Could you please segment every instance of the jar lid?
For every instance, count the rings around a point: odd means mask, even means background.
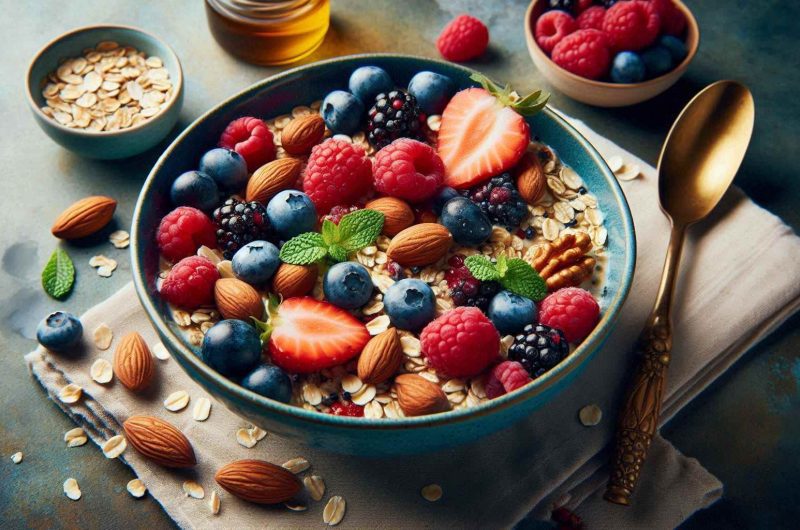
[[[308,4],[310,0],[216,0],[220,6],[242,17],[260,19],[267,19],[283,17],[292,12]]]

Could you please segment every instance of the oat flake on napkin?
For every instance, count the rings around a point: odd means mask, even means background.
[[[120,423],[133,414],[150,414],[170,420],[192,440],[199,464],[191,471],[169,471],[147,462],[130,447],[122,456],[147,486],[148,490],[181,527],[274,528],[322,526],[322,510],[330,495],[343,495],[348,505],[342,528],[491,528],[511,526],[526,516],[547,518],[553,506],[564,504],[578,512],[590,528],[671,528],[721,497],[723,485],[694,459],[682,455],[668,442],[656,435],[631,508],[616,507],[602,500],[608,444],[612,438],[626,372],[632,365],[632,346],[652,305],[670,230],[658,207],[656,170],[576,121],[572,123],[608,158],[619,154],[627,164],[639,164],[644,176],[622,184],[632,210],[637,233],[638,253],[635,280],[614,332],[577,380],[541,409],[516,426],[467,446],[425,455],[375,460],[325,453],[270,434],[250,450],[236,443],[236,430],[248,424],[214,401],[209,419],[201,423],[192,419],[192,405],[207,394],[189,379],[174,360],[157,361],[157,380],[143,396],[134,396],[117,383],[105,386],[92,382],[88,369],[98,356],[111,360],[118,338],[135,329],[153,346],[157,339],[130,284],[83,316],[87,344],[82,356],[58,356],[39,349],[25,356],[31,371],[55,401],[98,443],[122,431]],[[779,219],[755,205],[737,189],[731,189],[709,221],[690,230],[674,314],[674,345],[663,412],[664,422],[728,368],[741,355],[800,307],[800,271],[784,264],[800,262],[800,239]],[[215,469],[236,458],[259,458],[279,463],[300,455],[312,462],[311,472],[323,477],[328,488],[322,502],[311,502],[306,512],[249,505],[222,491],[213,481]],[[193,478],[206,488],[206,501],[212,489],[221,494],[222,511],[213,516],[205,502],[183,495],[182,482]],[[114,343],[103,352],[92,346],[91,331],[103,321],[114,330]],[[84,398],[74,406],[59,403],[57,391],[69,381],[84,387]],[[192,400],[186,409],[173,413],[163,408],[164,397],[177,390],[187,390]],[[597,427],[584,427],[578,420],[578,411],[587,404],[596,404],[605,412]],[[443,486],[443,498],[434,504],[423,499],[419,489],[432,482]]]

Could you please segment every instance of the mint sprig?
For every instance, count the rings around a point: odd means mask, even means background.
[[[469,78],[479,83],[482,87],[496,97],[503,105],[511,108],[523,116],[531,116],[537,113],[543,109],[549,99],[550,94],[541,90],[537,90],[521,98],[516,98],[512,96],[513,89],[507,84],[502,88],[483,75],[474,72]]]
[[[58,247],[53,253],[42,271],[41,276],[42,286],[47,294],[56,299],[62,298],[68,294],[72,288],[74,283],[75,273],[74,265],[68,254],[63,250]]]
[[[373,243],[382,230],[384,222],[384,214],[377,211],[364,209],[352,212],[342,217],[338,225],[327,219],[323,221],[320,233],[312,232],[301,234],[291,239],[284,244],[280,252],[280,259],[287,263],[299,265],[311,264],[327,257],[335,262],[347,261],[349,254],[357,251]]]
[[[483,255],[471,255],[463,262],[475,278],[481,281],[497,281],[507,290],[535,301],[541,301],[547,294],[547,286],[544,280],[532,266],[522,259],[518,258],[507,259],[504,255],[499,255],[495,264]]]

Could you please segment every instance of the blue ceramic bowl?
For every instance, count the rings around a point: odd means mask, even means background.
[[[295,106],[323,98],[329,91],[346,87],[349,74],[358,66],[375,65],[385,68],[399,86],[405,86],[411,77],[420,70],[431,70],[447,75],[461,88],[473,85],[468,68],[435,60],[399,55],[378,54],[344,57],[292,69],[258,83],[222,103],[199,118],[180,135],[159,159],[143,187],[133,217],[132,257],[135,286],[141,301],[163,342],[190,376],[211,394],[241,416],[267,430],[311,445],[337,452],[377,456],[428,451],[464,443],[510,426],[550,400],[556,392],[565,387],[600,347],[612,327],[629,289],[634,270],[635,244],[633,224],[627,203],[615,178],[601,157],[585,138],[548,108],[529,120],[532,132],[555,149],[564,161],[576,170],[599,199],[608,232],[608,267],[606,271],[606,287],[600,300],[603,311],[602,319],[590,336],[557,367],[523,388],[473,408],[420,417],[376,420],[326,415],[279,403],[249,391],[220,375],[203,363],[172,320],[168,306],[157,295],[155,283],[158,272],[158,251],[154,242],[154,232],[161,218],[171,209],[169,191],[173,179],[183,172],[195,168],[202,153],[214,145],[228,122],[244,115],[270,117],[289,112]]]
[[[172,49],[158,38],[137,28],[113,25],[99,25],[79,28],[63,34],[50,42],[39,51],[30,63],[26,78],[26,90],[30,107],[37,122],[44,132],[63,147],[85,157],[97,159],[116,159],[128,157],[144,152],[166,137],[177,121],[183,102],[183,74],[178,58]],[[150,56],[159,56],[169,73],[174,93],[166,108],[157,115],[135,126],[121,130],[100,132],[70,128],[45,115],[40,109],[46,104],[42,91],[48,74],[56,69],[62,59],[82,56],[82,50],[96,46],[100,41],[115,41],[122,45],[129,45]]]

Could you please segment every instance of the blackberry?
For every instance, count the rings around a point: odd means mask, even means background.
[[[249,242],[257,240],[268,240],[272,235],[272,230],[266,212],[266,207],[258,202],[243,202],[231,197],[213,212],[213,218],[217,228],[216,232],[218,243],[226,259],[231,259],[237,250]]]
[[[564,11],[570,14],[575,14],[578,4],[578,0],[548,0],[548,5],[549,9],[556,9]]]
[[[476,279],[463,264],[464,257],[460,255],[454,255],[448,262],[451,267],[447,272],[445,276],[453,303],[457,306],[469,306],[476,307],[486,312],[492,299],[502,288],[497,281],[486,281],[482,282]]]
[[[527,204],[519,193],[512,177],[508,172],[492,178],[488,183],[477,186],[466,192],[467,196],[478,205],[494,224],[500,225],[512,231],[524,220],[528,213]]]
[[[515,336],[513,342],[508,351],[508,359],[520,362],[534,379],[542,375],[551,369],[567,356],[569,352],[569,345],[562,331],[542,324],[528,324],[521,333]]]
[[[400,90],[395,90],[388,93],[382,93],[375,97],[375,103],[368,113],[368,140],[373,147],[380,149],[398,138],[405,137],[418,139],[421,132],[421,122],[425,119],[425,115],[418,108],[416,98],[412,95]]]
[[[618,2],[618,0],[595,0],[594,3],[601,6],[607,8],[605,9],[609,8]]]

